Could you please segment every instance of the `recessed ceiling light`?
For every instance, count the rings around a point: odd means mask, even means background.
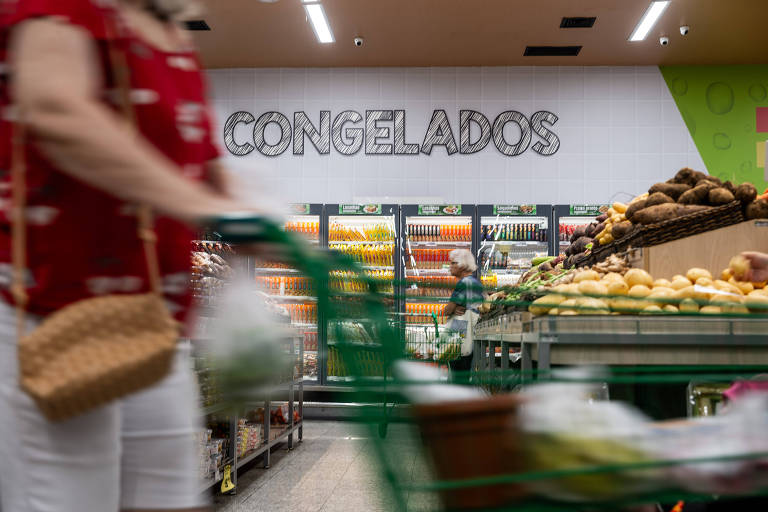
[[[322,5],[318,3],[308,3],[304,2],[304,7],[307,15],[311,23],[316,36],[320,43],[333,43],[335,40]]]
[[[667,8],[670,2],[669,0],[662,1],[656,1],[652,2],[636,27],[629,39],[632,42],[641,41],[645,39],[650,31]]]

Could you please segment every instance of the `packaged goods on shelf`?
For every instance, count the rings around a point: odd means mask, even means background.
[[[370,244],[356,245],[329,244],[330,249],[350,256],[356,261],[364,265],[373,266],[393,266],[394,262],[394,246],[390,243],[379,245],[374,245]]]
[[[310,239],[317,239],[319,236],[319,222],[313,221],[287,221],[284,226],[284,230],[287,232],[298,233]]]
[[[385,222],[375,222],[374,221],[361,225],[347,225],[340,222],[331,222],[329,226],[329,242],[335,242],[367,241],[386,242],[393,242],[395,238],[395,234],[392,224]]]
[[[304,375],[305,379],[316,379],[318,375],[317,370],[317,353],[305,353],[304,358]]]
[[[354,293],[363,293],[368,291],[368,286],[356,273],[341,271],[333,271],[330,277],[330,285],[332,290]],[[365,274],[370,277],[379,282],[378,292],[382,293],[393,293],[394,270],[364,270]]]
[[[306,331],[304,334],[304,348],[305,352],[310,351],[318,351],[318,335],[317,331]]]
[[[406,289],[406,295],[410,297],[450,297],[458,281],[456,277],[448,275],[419,275],[407,274],[406,281],[408,286]]]
[[[281,306],[290,316],[292,323],[308,324],[317,323],[317,306],[314,304],[303,304],[290,303],[286,304],[281,304]]]
[[[531,241],[546,242],[547,238],[547,229],[543,228],[539,223],[502,223],[504,224],[483,225],[481,231],[481,241]]]
[[[242,418],[238,420],[237,435],[237,443],[238,457],[242,457],[248,453],[260,447],[263,442],[263,427],[261,423],[250,422]]]
[[[448,268],[450,261],[449,255],[452,249],[434,249],[413,248],[406,250],[406,260],[408,268],[423,269],[439,269]]]
[[[314,288],[310,279],[303,277],[279,276],[275,277],[269,276],[256,276],[256,282],[267,294],[279,296],[314,296]]]
[[[201,480],[213,479],[217,480],[221,479],[226,459],[226,452],[227,440],[212,438],[212,430],[206,429],[198,434],[198,448],[199,458],[198,473]]]
[[[446,322],[446,318],[443,312],[446,304],[411,303],[406,303],[406,324],[430,324],[434,323],[434,318],[432,315],[434,314],[439,324],[443,324]]]
[[[467,242],[472,240],[472,228],[471,224],[409,224],[407,227],[407,235],[410,240],[416,242],[447,242],[458,241]]]

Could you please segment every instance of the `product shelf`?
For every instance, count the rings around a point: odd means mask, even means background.
[[[285,268],[276,268],[260,267],[256,267],[255,270],[256,275],[264,275],[297,274],[301,274],[301,272],[295,269]]]
[[[406,245],[419,247],[440,246],[446,246],[469,247],[472,245],[472,241],[413,241],[407,240]]]
[[[351,246],[360,245],[392,245],[396,242],[393,240],[379,240],[381,241],[373,240],[367,240],[365,241],[329,241],[328,244],[331,245],[347,245]]]
[[[283,300],[292,301],[315,301],[318,299],[314,296],[303,296],[281,295],[269,295],[269,297],[278,301],[278,302]]]

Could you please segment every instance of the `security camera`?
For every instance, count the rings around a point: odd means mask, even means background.
[[[690,31],[690,26],[685,25],[680,27],[680,31],[681,35],[686,36]]]
[[[660,45],[665,46],[667,46],[668,45],[670,41],[668,37],[664,36],[661,36],[659,40]]]
[[[355,37],[354,40],[354,45],[357,47],[362,47],[364,43],[364,39],[361,37]]]

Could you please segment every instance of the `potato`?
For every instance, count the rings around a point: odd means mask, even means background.
[[[749,297],[753,297],[758,296],[758,297],[763,296],[768,297],[768,290],[762,289],[757,289],[755,290],[754,290],[748,294]]]
[[[612,234],[608,233],[603,236],[603,237],[599,239],[599,245],[606,245],[613,242],[614,238]]]
[[[750,311],[764,314],[768,313],[768,296],[764,295],[750,295],[745,299],[744,304]]]
[[[761,219],[768,218],[768,202],[762,199],[758,199],[749,204],[746,209],[745,215],[748,220],[757,219]]]
[[[720,306],[723,313],[730,314],[747,314],[750,312],[746,305],[735,303],[730,303],[728,304],[724,304]]]
[[[673,298],[676,299],[684,299],[688,298],[693,299],[699,301],[704,301],[709,299],[709,294],[701,292],[697,292],[694,286],[689,286],[689,287],[678,290],[674,293]]]
[[[754,290],[754,285],[750,282],[738,281],[732,277],[727,282],[739,289],[742,293],[746,295]]]
[[[631,200],[628,206],[640,201],[647,199],[647,197],[650,195],[646,192],[636,197]]]
[[[566,296],[571,295],[580,295],[578,288],[578,284],[574,283],[570,283],[568,284],[564,284],[558,285],[553,288],[553,291],[563,294]]]
[[[683,205],[672,203],[667,203],[658,205],[647,207],[635,213],[632,219],[633,223],[646,225],[655,224],[708,209],[710,207],[695,205]]]
[[[691,186],[687,184],[676,184],[662,183],[658,183],[649,188],[649,194],[652,195],[656,193],[662,193],[676,201],[682,194],[691,189]]]
[[[671,283],[670,287],[676,290],[678,290],[692,286],[692,283],[686,278],[682,276],[676,276]]]
[[[688,185],[693,186],[697,183],[699,175],[703,174],[686,167],[677,172],[675,176],[671,181],[678,184],[683,183]]]
[[[729,263],[729,268],[730,272],[734,278],[740,280],[749,273],[751,266],[750,261],[741,255],[737,255],[732,258]]]
[[[634,215],[638,212],[645,209],[646,205],[647,199],[644,198],[631,203],[625,213],[626,219],[634,222]]]
[[[725,268],[721,273],[721,279],[727,281],[733,277],[733,276],[732,272],[730,268]]]
[[[768,282],[764,281],[762,282],[752,282],[753,285],[755,289],[762,289],[766,288],[767,285],[768,287]]]
[[[644,285],[650,288],[653,284],[653,279],[648,272],[642,269],[631,269],[627,271],[624,277],[625,282],[629,285],[630,289],[631,288],[636,285]]]
[[[663,307],[663,311],[667,313],[679,313],[679,308],[671,304],[668,304]]]
[[[627,205],[619,202],[614,202],[612,206],[613,210],[617,212],[619,214],[625,214],[628,207]]]
[[[711,280],[713,276],[711,274],[708,270],[700,268],[690,268],[686,274],[686,278],[690,281],[694,283],[700,278],[705,277]]]
[[[623,281],[612,281],[607,285],[607,289],[608,295],[615,296],[624,296],[628,294],[629,290],[629,286]]]
[[[559,314],[559,310],[558,308],[554,308],[548,311],[550,312],[546,313],[551,316],[558,316]]]
[[[675,294],[677,290],[675,290],[669,287],[658,286],[651,289],[651,293],[647,296],[650,298],[667,298],[671,297]]]
[[[608,281],[619,281],[623,283],[624,281],[624,277],[620,274],[616,272],[609,272],[602,277],[602,280],[606,285]]]
[[[649,195],[649,196],[646,202],[646,208],[657,205],[668,203],[674,203],[675,201],[669,196],[661,192],[657,192]]]
[[[579,291],[583,294],[589,296],[603,297],[608,295],[608,288],[603,284],[597,281],[589,280],[585,280],[578,283]]]
[[[709,314],[713,315],[720,314],[722,313],[722,309],[720,308],[721,307],[708,305],[703,307],[699,310],[700,313],[705,314]]]
[[[649,306],[644,307],[640,314],[649,314],[662,313],[663,310],[662,310],[660,306],[656,305],[649,305]]]
[[[653,288],[660,287],[664,287],[671,288],[671,282],[665,279],[657,279],[652,284]]]
[[[581,300],[579,313],[583,315],[606,315],[610,313],[610,308],[604,301],[597,299],[591,298],[586,299]]]
[[[542,315],[547,313],[551,309],[558,306],[566,300],[565,296],[554,294],[549,294],[533,301],[529,307],[529,311],[535,315]]]
[[[558,316],[575,316],[579,314],[576,311],[572,310],[566,310],[568,311],[564,311],[560,312]]]
[[[558,305],[559,315],[564,315],[568,311],[574,311],[579,305],[579,299],[570,298],[564,301]]]
[[[686,298],[680,302],[679,308],[680,312],[687,313],[694,313],[698,312],[700,308],[698,303],[694,300],[690,298]]]
[[[575,275],[574,280],[575,283],[580,283],[583,281],[600,281],[600,276],[598,272],[594,270],[586,270],[579,272]]]
[[[629,297],[644,298],[651,294],[651,289],[644,285],[639,284],[631,287],[628,293]]]
[[[614,299],[610,301],[610,303],[612,310],[621,313],[635,313],[643,310],[648,304],[646,301],[638,300],[633,300],[626,298],[621,299]]]
[[[695,284],[699,286],[706,287],[710,287],[714,286],[714,281],[711,279],[707,277],[700,277],[700,278],[696,280]]]
[[[720,187],[710,190],[708,196],[708,202],[710,205],[717,206],[727,204],[734,201],[735,199],[734,195],[725,188]]]
[[[615,225],[621,222],[626,218],[623,215],[618,213],[613,215],[610,219],[611,223]]]
[[[617,240],[622,238],[631,232],[633,228],[633,226],[631,222],[625,220],[613,225],[612,233],[613,237]]]
[[[750,183],[744,183],[735,188],[735,191],[732,191],[734,196],[738,200],[743,204],[748,204],[754,201],[758,194],[755,186]]]

